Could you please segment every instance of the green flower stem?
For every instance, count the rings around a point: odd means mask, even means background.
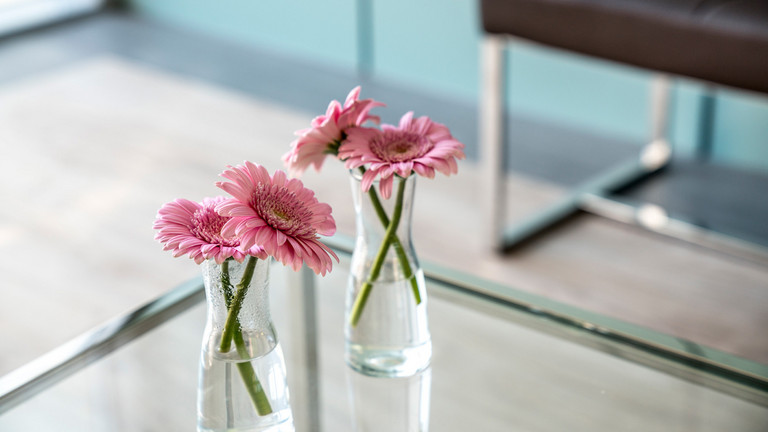
[[[234,297],[231,302],[225,322],[220,345],[220,352],[225,353],[230,351],[233,334],[236,328],[239,328],[238,316],[244,299],[247,293],[248,288],[251,282],[257,260],[255,256],[249,256],[249,258],[241,280],[238,284]]]
[[[249,362],[242,362],[237,364],[238,369],[256,410],[260,416],[265,416],[273,412],[265,391],[257,377],[253,365]],[[249,358],[250,354],[247,348],[240,327],[238,313],[234,314],[233,333],[231,338],[222,333],[222,343],[227,338],[234,340],[238,354],[244,359]],[[229,271],[229,260],[225,260],[222,264],[222,283],[224,290],[225,303],[228,310],[228,322],[232,311],[232,303],[234,299],[231,292],[232,288]],[[242,305],[242,301],[252,278],[256,261],[256,257],[250,257],[249,261],[246,265],[246,269],[240,284],[238,284],[238,292],[243,291],[242,297],[239,301],[238,310]],[[251,267],[250,271],[247,269]]]
[[[260,416],[264,416],[273,413],[272,408],[266,395],[265,391],[257,377],[255,371],[250,361],[236,363],[246,388],[257,411]],[[241,330],[237,329],[234,333],[234,339],[237,350],[242,359],[250,358],[250,354],[246,346]]]
[[[230,278],[229,267],[230,259],[228,258],[223,261],[221,265],[222,276],[221,277],[223,292],[225,299],[225,304],[228,310],[231,305],[233,295],[232,291],[234,291],[231,283]]]
[[[372,266],[371,271],[367,279],[362,286],[353,306],[350,316],[350,323],[354,328],[359,320],[366,302],[370,294],[373,284],[378,278],[389,247],[395,237],[395,233],[397,229],[402,215],[403,199],[406,179],[399,178],[398,190],[392,218],[389,223],[381,244]]]
[[[413,276],[413,272],[399,237],[394,235],[391,243],[397,255],[402,268],[403,269],[404,277],[410,281],[415,301],[417,305],[421,303],[421,299],[417,280],[411,276]],[[389,227],[389,219],[384,209],[374,188],[370,188],[368,192],[371,201],[375,211],[380,221],[384,227]],[[365,169],[361,166],[360,170],[364,173]]]

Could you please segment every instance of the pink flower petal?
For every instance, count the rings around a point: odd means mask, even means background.
[[[335,222],[331,215],[331,207],[317,200],[313,191],[304,187],[299,179],[288,179],[286,174],[278,169],[271,177],[264,167],[247,161],[244,165],[230,168],[223,176],[232,181],[221,183],[220,188],[250,192],[244,199],[234,198],[219,206],[222,214],[235,216],[223,226],[222,233],[235,233],[240,240],[241,248],[248,251],[256,245],[266,254],[295,269],[301,268],[302,262],[322,273],[330,271],[332,263],[325,248],[311,245],[319,242],[315,239],[318,234],[330,235],[335,232]]]
[[[391,195],[393,186],[393,182],[394,176],[390,175],[389,177],[385,177],[381,178],[379,187],[381,195],[385,199],[389,199]]]
[[[392,188],[391,184],[393,172],[405,179],[414,172],[422,176],[433,178],[436,170],[448,176],[459,171],[456,159],[464,159],[463,144],[452,137],[448,128],[424,116],[415,119],[411,111],[402,116],[398,126],[383,124],[379,129],[358,127],[349,129],[346,141],[339,147],[339,157],[345,161],[345,166],[350,169],[366,166],[367,170],[361,182],[362,189],[367,192],[377,175],[381,182],[380,187],[383,196],[389,196]]]
[[[378,117],[368,114],[371,109],[382,104],[371,99],[359,100],[360,87],[355,87],[348,95],[343,106],[337,101],[331,101],[324,115],[319,116],[312,120],[310,128],[297,132],[298,138],[291,143],[291,150],[283,158],[284,163],[292,175],[301,175],[311,164],[317,170],[321,169],[324,159],[330,154],[336,154],[340,143],[347,130],[361,125],[370,120],[378,122]]]
[[[361,180],[363,192],[367,192],[368,191],[376,178],[378,174],[378,172],[372,169],[370,169],[364,173]]]
[[[176,257],[187,255],[197,263],[201,263],[205,259],[213,259],[219,262],[231,257],[243,255],[240,249],[240,240],[234,236],[237,225],[237,220],[222,215],[215,210],[227,200],[223,197],[204,198],[201,204],[184,199],[178,199],[162,206],[153,225],[157,231],[154,237],[164,245],[163,249],[169,251]]]

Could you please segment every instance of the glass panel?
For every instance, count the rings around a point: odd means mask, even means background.
[[[747,402],[617,357],[610,352],[621,348],[607,341],[597,349],[517,324],[499,314],[491,315],[445,297],[430,296],[429,313],[434,346],[434,363],[427,373],[410,379],[372,379],[355,374],[343,362],[343,315],[347,273],[344,259],[329,276],[317,279],[318,319],[322,431],[354,431],[354,424],[381,424],[390,429],[428,423],[432,431],[502,431],[517,430],[560,431],[631,430],[762,431],[768,422],[768,408]],[[71,430],[86,431],[123,430],[194,430],[198,356],[204,323],[204,307],[202,303],[0,417],[0,430]],[[292,349],[294,334],[287,317],[299,308],[291,304],[285,275],[289,270],[275,264],[272,273],[272,313],[285,351],[291,388],[300,375],[290,370],[300,367]]]
[[[205,304],[200,304],[136,340],[13,409],[0,417],[0,431],[111,431],[196,430],[196,396],[198,359],[205,318]]]
[[[598,350],[527,328],[503,318],[472,310],[463,305],[434,296],[430,297],[429,311],[434,350],[431,378],[430,403],[422,402],[424,377],[408,382],[393,380],[387,385],[366,381],[343,365],[342,305],[346,279],[343,271],[334,270],[333,274],[319,280],[318,287],[323,431],[353,430],[353,410],[381,417],[396,412],[412,419],[416,413],[401,409],[393,412],[393,401],[408,399],[409,406],[431,407],[429,429],[437,431],[500,431],[519,430],[556,431],[635,430],[760,431],[768,422],[768,409],[662,373]],[[609,352],[618,347],[607,341],[602,348]],[[406,419],[389,419],[396,424],[406,423]]]

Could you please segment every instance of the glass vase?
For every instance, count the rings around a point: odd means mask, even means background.
[[[432,352],[431,339],[428,328],[427,299],[424,277],[411,241],[411,218],[414,199],[415,175],[405,179],[395,176],[391,197],[385,200],[379,193],[378,184],[374,183],[368,192],[362,192],[360,171],[351,171],[352,194],[356,216],[356,243],[352,258],[346,298],[345,357],[348,366],[365,375],[383,377],[402,377],[415,375],[429,366]]]
[[[294,431],[283,355],[270,314],[269,301],[269,262],[248,256],[241,264],[229,258],[222,265],[208,259],[201,265],[204,280],[207,304],[207,320],[202,344],[198,391],[198,432],[243,431]]]

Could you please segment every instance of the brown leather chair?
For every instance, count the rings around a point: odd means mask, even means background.
[[[764,257],[763,251],[666,217],[662,208],[644,207],[627,212],[626,208],[614,205],[608,195],[668,165],[672,153],[665,135],[669,77],[681,76],[713,84],[768,94],[768,0],[480,0],[482,23],[485,33],[483,53],[483,82],[480,119],[481,160],[486,174],[487,201],[491,242],[497,248],[505,250],[522,243],[576,212],[583,211],[634,223],[659,232],[747,256],[757,253]],[[578,188],[565,199],[514,227],[504,227],[503,163],[506,151],[503,138],[504,104],[502,93],[504,76],[502,52],[505,44],[516,40],[527,41],[659,72],[654,86],[651,140],[637,159],[619,167],[615,167]]]

